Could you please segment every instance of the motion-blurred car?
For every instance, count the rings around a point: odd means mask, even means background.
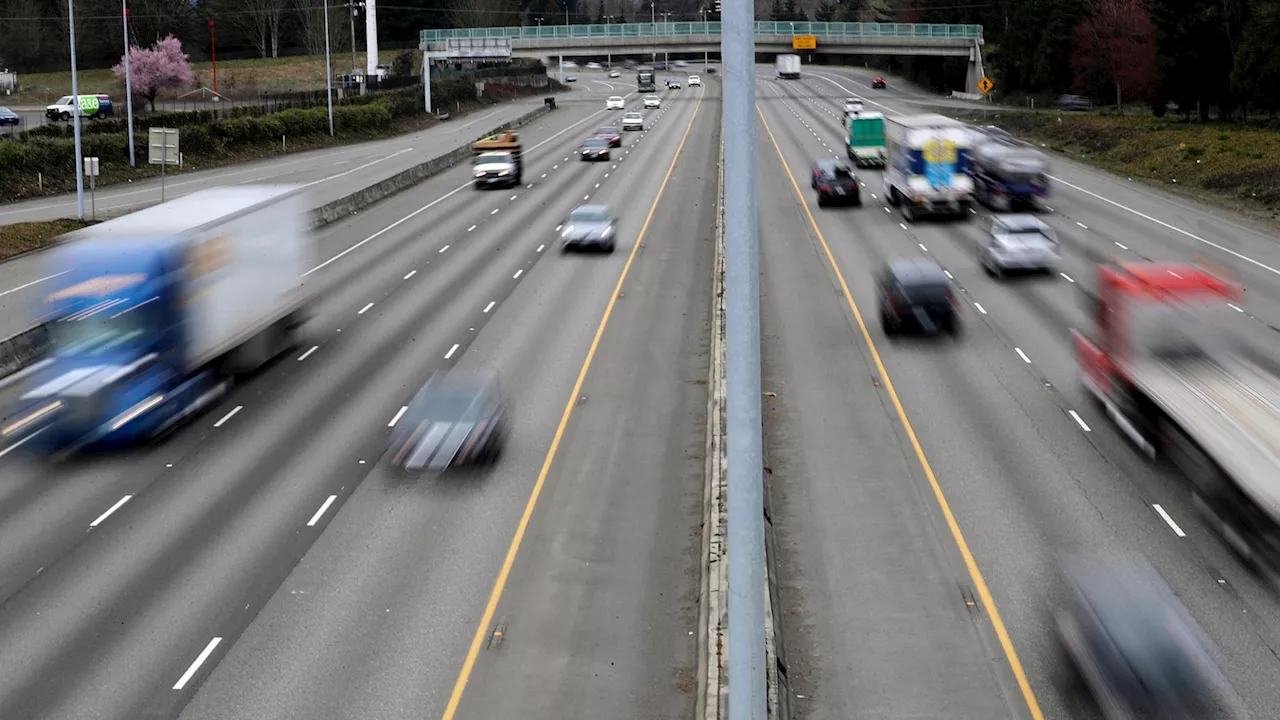
[[[634,111],[625,114],[622,121],[622,127],[623,131],[642,131],[644,127],[644,117],[643,113]]]
[[[625,108],[625,102],[623,97],[619,96],[612,96],[607,99],[606,106],[606,110],[621,110]]]
[[[700,87],[702,85],[700,77],[697,75],[689,75],[687,81],[691,87],[698,86]]]
[[[602,65],[597,62],[587,62],[587,69],[602,69]]]
[[[818,160],[812,170],[811,187],[818,192],[817,200],[820,208],[834,202],[846,202],[857,206],[861,205],[860,188],[857,178],[852,168],[844,160],[828,158]]]
[[[10,108],[4,107],[0,107],[0,126],[17,126],[21,124],[21,116],[14,112]]]
[[[962,331],[960,315],[949,278],[937,263],[923,258],[890,260],[882,269],[877,280],[882,331],[887,335],[894,335],[906,330],[913,330],[928,335],[943,333],[958,337]]]
[[[602,126],[596,130],[596,137],[606,138],[609,142],[610,147],[621,147],[622,141],[622,136],[617,126]]]
[[[681,83],[677,81],[668,79],[666,82],[666,87],[669,89],[681,89]]]
[[[591,248],[611,254],[615,248],[617,221],[610,213],[608,207],[601,205],[580,205],[572,210],[565,219],[562,225],[561,242],[563,251]]]
[[[882,77],[877,77],[873,79],[871,85],[872,89],[886,89],[887,85],[886,80]]]
[[[1123,553],[1115,556],[1075,556],[1064,562],[1065,603],[1055,620],[1067,670],[1075,670],[1105,718],[1245,718],[1243,706],[1211,656],[1207,636],[1156,571],[1140,556]]]
[[[574,75],[570,75],[565,77],[565,82],[570,83],[577,82],[578,77]]]
[[[986,232],[980,256],[980,261],[987,273],[1001,277],[1012,272],[1053,272],[1060,261],[1060,243],[1054,230],[1034,215],[1019,214],[1015,215],[992,215],[985,220]]]
[[[431,471],[436,472],[466,465],[492,463],[500,456],[508,430],[508,404],[504,398],[496,376],[492,373],[453,372],[433,374],[411,402],[394,430],[391,445],[393,465],[409,472]]]
[[[507,187],[512,187],[520,185],[519,168],[515,157],[511,152],[499,151],[479,153],[473,160],[474,187],[478,190],[483,188],[496,186]]]
[[[645,109],[656,109],[660,107],[660,98],[656,95],[649,95],[644,98],[643,105]]]
[[[620,72],[616,70],[614,70],[609,73],[609,77],[612,78],[619,78],[620,76]]]
[[[845,99],[844,104],[843,111],[845,115],[856,113],[861,113],[863,110],[863,104],[861,100],[852,97]]]
[[[674,63],[676,67],[681,68],[687,67],[687,62],[682,60],[678,60]]]
[[[1089,111],[1093,109],[1093,103],[1089,98],[1079,95],[1068,94],[1060,96],[1051,106],[1056,109],[1071,111]]]
[[[596,136],[586,139],[580,149],[580,159],[583,161],[589,161],[610,160],[610,143],[608,138]]]

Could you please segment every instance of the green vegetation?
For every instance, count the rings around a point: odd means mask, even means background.
[[[1004,112],[994,116],[962,118],[980,123],[995,124],[1052,150],[1121,175],[1170,189],[1223,201],[1241,209],[1261,211],[1272,217],[1280,211],[1280,133],[1270,124],[1186,122],[1180,119],[1084,114]]]
[[[128,135],[124,119],[87,123],[82,138],[83,155],[100,158],[99,186],[156,176],[160,168],[146,164],[147,129],[152,126],[179,127],[183,164],[178,173],[332,145],[363,141],[421,129],[437,121],[422,111],[422,89],[411,87],[350,98],[334,108],[335,137],[329,137],[327,107],[286,110],[267,114],[254,107],[235,108],[228,117],[218,117],[213,112],[161,113],[142,116],[135,123],[135,145],[140,161],[137,168],[128,165]],[[0,141],[0,198],[21,199],[75,190],[75,174],[73,128],[66,125],[50,125],[28,131],[13,141]],[[433,83],[433,103],[470,110],[482,104],[476,100],[474,83],[464,78]],[[490,82],[486,84],[486,101],[499,101],[548,89],[513,86]]]
[[[0,226],[0,260],[6,259],[52,245],[58,236],[95,224],[95,221],[82,221],[74,219],[60,219],[46,222],[27,222]]]

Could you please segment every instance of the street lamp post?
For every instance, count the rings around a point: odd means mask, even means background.
[[[656,32],[656,0],[651,0],[651,24],[655,27]],[[652,61],[656,66],[656,47],[653,51]]]
[[[73,5],[75,0],[68,0],[69,41],[73,106],[74,140],[77,193],[77,202],[78,218],[83,221],[85,216],[84,209],[84,171],[82,157],[81,119],[80,98],[78,91],[78,83],[76,59],[75,28],[74,12]]]
[[[216,97],[217,91],[216,53],[216,42],[215,21],[209,19],[208,26],[210,30],[211,42],[212,81],[212,89]]]
[[[128,131],[129,151],[131,167],[136,167],[131,83],[130,56],[127,0],[122,0],[122,10],[124,45],[124,55],[123,62],[125,71],[126,87],[126,100]]]
[[[328,113],[329,129],[331,137],[335,136],[333,106],[332,67],[330,48],[329,17],[327,0],[323,6],[325,42],[326,74],[326,82]]]
[[[664,47],[664,70],[668,71],[670,70],[669,49]],[[660,14],[664,17],[664,24],[669,35],[669,19],[672,13],[667,10]]]

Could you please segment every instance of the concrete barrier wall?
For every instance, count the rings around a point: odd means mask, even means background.
[[[445,171],[471,156],[470,142],[445,154],[427,161],[313,210],[308,214],[313,227],[320,227],[339,220],[410,188],[426,179]],[[47,327],[39,325],[12,337],[0,340],[0,378],[4,378],[41,359],[48,350],[49,341]],[[525,125],[549,111],[548,107],[542,106],[510,122],[491,129],[478,136],[483,137]]]

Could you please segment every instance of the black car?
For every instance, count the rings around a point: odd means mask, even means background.
[[[1065,667],[1073,689],[1080,688],[1090,694],[1106,718],[1244,718],[1248,714],[1213,659],[1206,634],[1147,560],[1134,553],[1123,552],[1113,555],[1073,556],[1064,565],[1064,604],[1055,618]]]
[[[597,136],[585,140],[580,150],[580,159],[583,161],[593,161],[604,160],[606,161],[610,159],[610,138]]]
[[[439,472],[454,467],[473,464],[490,464],[498,458],[505,442],[508,419],[508,405],[503,396],[496,375],[489,373],[454,372],[448,373],[435,373],[413,399],[396,424],[391,444],[392,464],[408,472],[432,471]]]
[[[822,207],[832,202],[846,202],[857,206],[861,206],[860,188],[857,178],[852,168],[842,160],[827,158],[816,161],[811,176],[811,187],[818,192],[818,206]]]
[[[877,77],[872,80],[871,87],[873,89],[886,89],[887,85],[886,80],[882,77]]]
[[[960,313],[949,278],[937,263],[925,258],[891,260],[882,270],[877,282],[882,330],[888,336],[904,331],[914,331],[929,335],[945,333],[958,338],[962,331]]]
[[[6,107],[0,107],[0,126],[17,126],[21,124],[21,116]]]

